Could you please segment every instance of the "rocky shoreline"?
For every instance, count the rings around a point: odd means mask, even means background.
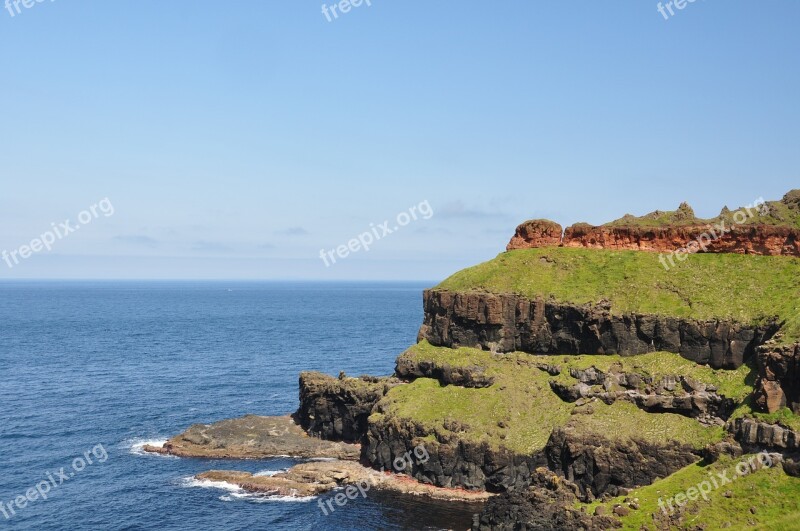
[[[290,416],[268,417],[249,415],[241,418],[225,420],[212,424],[197,424],[190,427],[185,432],[170,439],[161,448],[149,445],[142,448],[148,452],[190,458],[221,459],[259,459],[287,456],[301,458],[325,458],[358,461],[361,453],[360,445],[329,441],[309,436]]]
[[[562,529],[605,530],[621,527],[632,512],[640,511],[639,499],[626,497],[634,489],[659,489],[673,477],[755,453],[770,452],[782,467],[776,482],[800,477],[800,425],[792,416],[800,411],[800,344],[786,344],[782,335],[797,316],[787,309],[787,319],[752,317],[755,324],[728,319],[700,320],[676,316],[613,312],[609,300],[583,305],[476,289],[470,281],[448,289],[429,289],[423,293],[424,317],[416,345],[398,357],[393,376],[334,377],[309,371],[299,377],[299,409],[289,417],[248,417],[192,426],[160,447],[145,446],[146,451],[183,457],[231,459],[259,459],[281,456],[312,460],[267,477],[234,470],[212,470],[195,476],[197,480],[228,483],[252,493],[270,496],[311,497],[337,490],[336,500],[354,499],[371,489],[450,502],[482,503],[472,523],[472,530]],[[631,225],[573,226],[563,233],[559,225],[540,220],[521,224],[508,248],[555,246],[672,251],[698,235],[691,209],[682,206],[671,218],[684,220],[680,226],[654,228],[636,224],[663,221],[664,213],[621,220]],[[746,225],[715,242],[709,252],[800,256],[797,230],[779,226]],[[770,203],[770,216],[783,224],[784,208],[796,216],[800,210],[800,192],[792,191],[779,203]],[[641,530],[670,529],[685,522],[650,508]],[[584,266],[586,251],[563,251],[580,255],[574,269],[579,280],[603,266]],[[780,284],[777,292],[795,290],[796,282]],[[545,256],[523,267],[551,264]],[[617,291],[630,289],[627,272]],[[701,313],[674,312],[678,315],[716,315],[716,311]]]

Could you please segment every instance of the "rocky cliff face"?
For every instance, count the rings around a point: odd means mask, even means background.
[[[563,240],[563,247],[580,247],[596,249],[648,251],[659,252],[670,252],[686,248],[696,252],[699,248],[698,241],[703,241],[705,246],[704,252],[717,253],[731,253],[776,256],[800,256],[800,230],[794,228],[765,225],[753,226],[749,225],[729,227],[731,231],[718,238],[712,238],[709,226],[667,227],[609,227],[581,224],[566,228]],[[526,248],[509,244],[509,248]]]
[[[561,529],[578,529],[586,531],[595,531],[613,529],[621,526],[614,518],[607,516],[593,516],[574,508],[579,494],[577,486],[545,469],[537,469],[534,475],[532,489],[513,491],[501,496],[497,496],[489,500],[481,514],[475,516],[472,529],[476,531],[514,531],[522,529],[538,530]]]
[[[412,460],[412,465],[403,471],[420,481],[442,487],[457,487],[495,492],[500,492],[510,489],[530,486],[532,471],[546,463],[542,453],[531,455],[519,455],[504,449],[494,449],[485,444],[474,444],[454,436],[445,436],[431,433],[419,424],[412,421],[387,418],[382,418],[370,425],[363,449],[363,457],[375,467],[392,471],[396,460],[401,459],[419,445],[423,445],[429,457],[424,463]]]
[[[532,220],[519,225],[506,250],[510,250],[557,246],[598,249],[667,252],[688,249],[692,252],[731,253],[776,256],[800,256],[800,230],[798,222],[800,215],[800,190],[792,190],[780,201],[758,203],[733,212],[725,208],[717,218],[698,219],[689,205],[684,203],[674,212],[657,211],[639,218],[629,215],[609,224],[597,226],[579,223],[567,228],[562,235],[561,226],[549,220]]]
[[[763,411],[773,413],[784,407],[789,407],[796,414],[800,414],[800,342],[793,345],[765,345],[758,349],[757,360],[759,377],[756,383],[755,397],[756,405]]]
[[[351,442],[359,442],[367,432],[368,418],[377,402],[386,394],[391,387],[400,383],[398,379],[369,377],[353,378],[341,377],[337,379],[321,373],[313,372],[305,372],[300,375],[300,407],[294,415],[299,424],[311,434],[329,440]]]
[[[507,247],[507,250],[544,247],[556,246],[561,245],[563,230],[560,224],[547,220],[531,220],[523,223],[518,226],[515,233]]]
[[[771,337],[779,328],[776,323],[760,327],[748,326],[728,321],[702,321],[650,315],[612,315],[608,304],[578,306],[543,300],[534,300],[511,294],[500,295],[480,292],[456,293],[440,290],[425,290],[424,295],[425,318],[418,339],[427,339],[432,345],[453,347],[466,346],[501,352],[521,351],[537,354],[610,354],[633,355],[656,351],[676,352],[687,359],[716,368],[737,368],[755,352],[755,348]]]
[[[494,382],[494,378],[486,375],[484,367],[472,366],[462,366],[454,367],[448,364],[441,364],[428,360],[416,360],[404,354],[397,359],[395,375],[405,380],[413,380],[417,378],[430,378],[438,380],[443,385],[455,385],[470,388],[483,388],[491,386]]]
[[[762,422],[756,419],[748,418],[738,418],[729,423],[728,430],[739,444],[748,452],[764,450],[769,450],[783,452],[800,452],[800,433],[781,425]]]
[[[620,489],[651,484],[655,479],[665,477],[698,460],[697,452],[688,446],[677,444],[671,444],[666,440],[662,446],[634,440],[625,442],[608,440],[600,435],[582,433],[567,427],[555,430],[551,436],[545,449],[548,468],[577,485],[584,500],[591,500],[604,494],[616,496],[622,493]]]

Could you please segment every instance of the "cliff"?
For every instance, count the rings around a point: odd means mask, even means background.
[[[687,359],[717,368],[737,368],[755,352],[755,348],[773,335],[779,328],[776,323],[768,323],[761,326],[747,325],[724,319],[702,321],[693,319],[633,313],[612,314],[610,303],[576,305],[509,294],[497,294],[475,292],[461,293],[442,290],[426,290],[423,295],[425,318],[418,336],[434,345],[452,347],[467,346],[502,352],[520,351],[535,354],[611,354],[634,355],[658,351],[675,352]]]
[[[548,529],[691,530],[741,526],[779,528],[800,516],[800,265],[797,232],[800,228],[800,191],[792,191],[781,200],[724,212],[712,220],[700,220],[686,203],[673,212],[655,212],[639,218],[628,216],[599,227],[580,224],[567,228],[543,219],[520,224],[506,254],[459,272],[422,294],[424,315],[417,343],[397,358],[394,376],[353,378],[304,372],[300,377],[299,407],[292,418],[247,417],[210,425],[196,425],[155,451],[183,456],[249,458],[283,454],[333,456],[351,463],[302,464],[270,479],[236,471],[212,471],[199,478],[229,481],[252,492],[321,494],[369,478],[384,478],[385,490],[472,501],[490,499],[474,519],[473,530]],[[673,506],[673,499],[734,470],[737,483],[705,492],[703,497]],[[705,252],[668,263],[656,254],[636,251],[670,252],[692,243]],[[708,239],[709,225],[729,228]]]

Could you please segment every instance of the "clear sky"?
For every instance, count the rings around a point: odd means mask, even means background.
[[[11,268],[0,261],[0,278],[441,279],[459,269],[495,257],[524,219],[546,217],[566,225],[579,221],[601,223],[631,213],[671,209],[687,199],[703,217],[762,198],[777,199],[800,184],[800,31],[800,1],[697,0],[665,19],[651,0],[557,1],[373,0],[327,21],[319,0],[168,1],[50,0],[0,11],[0,250],[14,250],[107,197],[114,214],[97,218]],[[381,224],[426,201],[432,212],[327,268],[318,256]]]

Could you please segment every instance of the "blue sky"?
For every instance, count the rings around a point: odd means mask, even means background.
[[[106,197],[114,204],[114,215],[101,217],[10,269],[0,262],[0,278],[437,279],[501,253],[519,221],[546,216],[565,225],[582,220],[598,224],[624,215],[674,208],[685,199],[704,217],[761,198],[776,199],[800,184],[800,72],[798,68],[800,3],[792,0],[752,1],[696,0],[666,21],[653,1],[459,1],[373,0],[328,23],[318,1],[100,1],[54,0],[0,14],[0,134],[0,250],[13,250]],[[320,249],[332,249],[426,200],[435,214],[429,220],[421,218],[328,268],[319,257]]]

